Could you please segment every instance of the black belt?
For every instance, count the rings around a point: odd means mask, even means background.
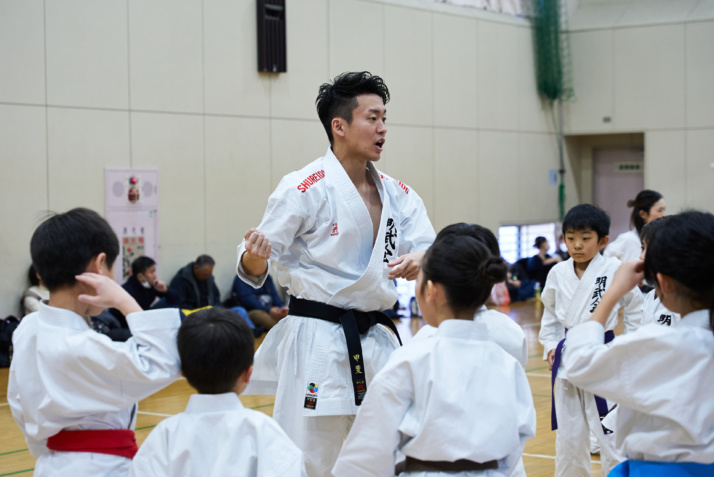
[[[352,309],[344,309],[323,303],[292,297],[289,304],[289,315],[319,319],[341,325],[346,339],[354,392],[355,404],[360,406],[367,389],[364,373],[364,364],[360,339],[360,334],[366,333],[369,329],[377,324],[381,324],[388,327],[395,333],[400,344],[402,344],[399,334],[392,320],[379,311],[365,312]]]
[[[498,462],[494,460],[482,463],[461,459],[452,462],[446,461],[424,461],[407,456],[405,461],[399,463],[395,469],[395,476],[403,472],[409,473],[426,472],[463,472],[487,470],[498,469]]]

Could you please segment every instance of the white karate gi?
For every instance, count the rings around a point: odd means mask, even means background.
[[[388,279],[389,269],[387,263],[408,252],[426,251],[436,237],[422,201],[412,188],[377,171],[371,161],[366,164],[382,200],[382,212],[376,244],[371,217],[359,193],[334,154],[329,148],[325,156],[284,177],[269,199],[265,214],[259,228],[272,244],[271,260],[281,285],[287,287],[289,295],[341,307],[367,311],[388,310],[397,300],[396,286]],[[270,330],[256,354],[252,381],[244,394],[277,394],[273,417],[304,453],[307,471],[311,477],[328,475],[357,411],[343,330],[339,325],[321,320],[289,315]],[[399,344],[391,330],[379,325],[370,329],[361,339],[367,385]],[[246,246],[242,242],[238,249],[238,275],[247,283],[257,288],[263,284],[266,276],[254,277],[246,274],[240,261]],[[308,394],[317,400],[315,409],[305,409],[305,398]]]
[[[372,476],[394,476],[395,451],[425,461],[453,461],[465,459],[477,462],[499,461],[499,469],[474,472],[449,473],[448,476],[510,476],[518,464],[526,441],[535,435],[536,421],[530,388],[523,366],[490,339],[486,325],[452,318],[441,323],[433,337],[410,342],[393,353],[387,364],[374,379],[333,470],[335,477]],[[435,476],[441,473],[421,473],[408,475]]]
[[[474,322],[486,324],[490,339],[500,346],[505,351],[516,359],[525,368],[528,361],[528,349],[525,335],[521,327],[508,316],[495,310],[490,310],[484,305],[479,310],[474,317]],[[437,328],[427,324],[420,329],[413,337],[411,341],[425,339],[431,337],[437,334]]]
[[[608,244],[603,253],[604,257],[614,257],[618,259],[622,262],[638,260],[640,256],[642,248],[641,241],[636,229],[620,234],[615,240]]]
[[[655,294],[655,290],[651,290],[644,298],[644,313],[643,324],[647,324],[654,323],[666,326],[676,326],[681,320],[681,316],[677,313],[671,311],[666,308]]]
[[[215,395],[197,394],[191,396],[185,412],[164,420],[150,433],[132,462],[130,475],[134,477],[193,476],[299,477],[305,476],[302,453],[271,418],[260,412],[244,408],[235,392]]]
[[[620,261],[614,258],[606,258],[597,253],[580,279],[576,276],[573,258],[557,264],[550,271],[541,297],[544,307],[539,340],[544,347],[544,360],[565,336],[565,328],[569,329],[588,320],[620,265]],[[590,431],[594,433],[599,442],[603,476],[622,459],[615,451],[613,434],[604,435],[593,394],[578,388],[564,378],[560,368],[555,383],[554,393],[558,428],[556,432],[556,476],[569,477],[590,476]],[[623,306],[626,332],[631,332],[641,325],[643,297],[638,288],[633,288],[617,305],[607,319],[606,331],[614,329],[618,321],[618,309]],[[563,356],[569,351],[564,347]]]
[[[568,379],[580,387],[618,403],[616,442],[618,448],[627,458],[637,460],[710,463],[714,462],[714,385],[714,336],[709,324],[709,310],[701,310],[685,315],[676,327],[644,326],[635,333],[619,336],[607,346],[603,345],[603,327],[594,321],[580,325],[569,332],[566,343],[568,350],[562,363]]]
[[[96,453],[58,452],[47,450],[46,440],[62,430],[77,430],[134,429],[136,415],[136,403],[166,386],[180,375],[180,366],[176,343],[176,337],[180,322],[178,309],[166,309],[132,313],[125,317],[134,336],[125,342],[115,342],[89,328],[83,317],[69,310],[51,307],[41,302],[40,310],[25,317],[13,335],[14,356],[9,373],[8,398],[13,417],[23,432],[30,452],[37,460],[34,472],[35,477],[48,476],[92,477],[99,476],[126,476],[129,471],[130,458]]]

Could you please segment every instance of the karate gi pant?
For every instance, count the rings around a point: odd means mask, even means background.
[[[603,431],[595,400],[594,395],[579,388],[566,380],[556,377],[554,392],[558,428],[556,432],[556,450],[555,477],[591,477],[590,437],[591,430],[596,437],[600,445],[600,455],[602,475],[606,476],[623,458],[619,456],[615,448],[615,433],[605,435]]]
[[[308,477],[331,477],[331,471],[336,461],[344,441],[354,422],[355,415],[317,416],[303,416],[303,402],[299,400],[292,400],[280,399],[277,395],[274,409],[273,417],[285,432],[304,454],[305,467]]]

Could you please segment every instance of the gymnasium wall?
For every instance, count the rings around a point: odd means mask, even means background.
[[[205,252],[217,259],[215,274],[225,296],[233,279],[236,247],[248,227],[259,224],[268,196],[282,176],[324,154],[328,144],[313,105],[319,84],[346,70],[368,70],[383,77],[391,90],[387,142],[379,168],[413,187],[423,198],[437,230],[454,221],[474,221],[496,229],[500,223],[538,222],[557,219],[557,189],[548,183],[548,170],[559,167],[549,110],[544,110],[535,90],[530,28],[524,19],[414,0],[303,0],[287,2],[288,73],[276,75],[257,73],[255,2],[246,0],[0,0],[0,157],[3,181],[0,190],[0,316],[16,312],[30,260],[28,242],[44,210],[64,211],[81,205],[104,213],[104,167],[158,168],[160,172],[160,274],[167,282],[178,268]],[[571,206],[578,197],[569,194]]]
[[[674,213],[685,207],[694,207],[714,211],[714,205],[714,73],[714,11],[711,2],[691,0],[604,3],[593,0],[586,0],[571,20],[571,40],[574,80],[577,102],[566,106],[566,131],[574,136],[644,133],[645,165],[645,186],[662,192],[667,199],[669,212]],[[628,141],[631,135],[625,134],[617,142]],[[611,117],[611,123],[604,122],[603,117]]]

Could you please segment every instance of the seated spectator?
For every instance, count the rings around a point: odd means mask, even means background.
[[[33,265],[30,265],[28,273],[28,279],[31,285],[28,289],[23,292],[21,300],[23,315],[24,316],[39,310],[40,305],[40,301],[49,300],[50,291],[44,286],[40,277]]]
[[[145,256],[141,256],[133,261],[131,268],[132,272],[128,279],[122,286],[137,302],[144,310],[155,308],[163,308],[168,307],[166,302],[173,302],[178,301],[169,296],[166,300],[169,290],[164,282],[158,279],[157,274],[156,263],[152,258]]]
[[[182,309],[193,310],[210,306],[221,307],[220,293],[213,276],[213,270],[216,262],[210,255],[200,255],[197,259],[180,269],[171,281],[168,292],[175,305]],[[264,330],[262,326],[253,324],[245,308],[238,306],[229,308],[243,318],[253,330],[255,337],[260,336]]]
[[[231,296],[246,309],[251,320],[257,325],[262,326],[265,330],[269,330],[288,314],[288,309],[280,298],[274,285],[272,278],[268,275],[265,282],[262,287],[256,289],[242,281],[237,275],[234,279]]]
[[[509,267],[506,284],[511,298],[511,302],[521,301],[534,298],[534,290],[536,282],[530,279],[524,267],[523,260],[520,260]]]
[[[532,257],[529,258],[527,267],[529,276],[538,283],[540,288],[543,289],[549,271],[555,264],[561,262],[562,258],[558,255],[552,257],[547,254],[550,246],[549,243],[545,237],[540,236],[535,239],[533,247],[538,249],[538,253]]]

